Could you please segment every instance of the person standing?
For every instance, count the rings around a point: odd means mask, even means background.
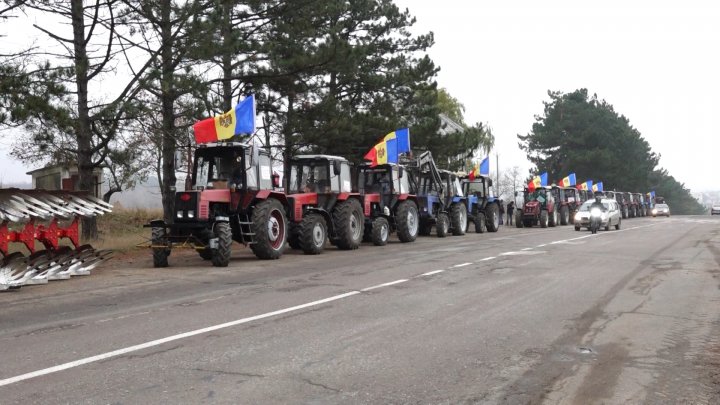
[[[505,212],[505,207],[504,202],[501,198],[498,202],[499,208],[499,225],[503,225],[504,216]]]
[[[513,225],[512,221],[513,221],[514,214],[515,204],[513,200],[511,200],[507,205],[507,225],[509,226]]]

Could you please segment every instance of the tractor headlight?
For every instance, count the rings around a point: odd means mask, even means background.
[[[187,217],[193,219],[195,215],[194,210],[188,210],[187,213]]]
[[[177,211],[176,216],[178,218],[183,218],[183,211]]]

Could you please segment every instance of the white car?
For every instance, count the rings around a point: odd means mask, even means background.
[[[716,214],[720,215],[720,204],[713,204],[710,211],[711,215],[716,215]]]
[[[621,214],[619,205],[615,199],[603,198],[601,202],[605,208],[602,210],[601,217],[601,224],[600,228],[609,231],[612,225],[616,230],[620,230],[621,220]],[[574,227],[576,231],[580,231],[582,227],[589,228],[590,226],[590,218],[591,214],[590,207],[596,201],[593,199],[584,202],[580,207],[574,218]]]
[[[662,203],[654,205],[656,206],[651,210],[653,218],[654,217],[659,216],[664,216],[669,217],[670,215],[670,209],[668,205],[663,203]]]

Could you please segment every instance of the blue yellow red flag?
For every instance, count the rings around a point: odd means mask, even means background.
[[[198,144],[230,139],[235,135],[244,134],[251,134],[255,132],[255,100],[254,95],[250,95],[237,105],[231,111],[197,122],[193,126],[196,142]]]
[[[392,132],[384,136],[382,140],[373,147],[364,157],[364,159],[371,161],[371,166],[390,163],[398,163],[399,154],[410,152],[409,128],[403,128]]]

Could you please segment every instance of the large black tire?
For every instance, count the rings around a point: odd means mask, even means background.
[[[217,248],[211,249],[212,253],[211,260],[214,267],[227,267],[230,260],[232,244],[232,231],[229,223],[225,222],[217,222],[214,226],[214,233],[216,238],[218,239]]]
[[[197,251],[200,257],[204,260],[211,260],[212,258],[212,251],[209,247],[205,247],[207,248],[201,249]]]
[[[629,207],[625,206],[622,209],[622,219],[627,219],[629,215],[628,208]]]
[[[442,238],[446,237],[448,235],[450,226],[450,221],[449,216],[445,213],[438,213],[436,221],[436,231],[437,237]]]
[[[153,262],[153,266],[156,268],[161,268],[168,267],[168,257],[170,254],[170,249],[166,248],[152,248]],[[151,242],[153,245],[158,244],[165,244],[166,242],[165,236],[166,236],[165,228],[161,227],[153,227],[151,231]]]
[[[451,208],[451,226],[453,235],[458,236],[464,235],[466,233],[467,225],[467,209],[465,203],[455,203]]]
[[[563,225],[568,225],[570,222],[570,218],[569,207],[565,206],[562,206],[560,210],[560,224]]]
[[[335,244],[339,249],[346,250],[357,249],[362,241],[364,224],[365,220],[362,208],[358,200],[353,198],[338,204],[332,212],[332,218],[335,231],[335,236],[334,240]]]
[[[474,219],[474,225],[476,234],[477,233],[485,233],[487,230],[487,221],[484,213],[480,212],[478,213],[477,213]]]
[[[557,211],[553,210],[553,212],[552,213],[548,213],[548,226],[552,227],[556,227],[554,226],[558,225],[558,216]]]
[[[496,232],[500,229],[499,221],[500,217],[498,204],[493,203],[487,205],[485,210],[486,222],[487,226],[486,227],[489,232]]]
[[[400,203],[397,208],[395,216],[398,237],[400,241],[406,243],[415,241],[418,233],[419,223],[418,209],[416,203],[413,201],[407,200]]]
[[[581,225],[579,224],[574,224],[574,227],[575,231],[580,231],[581,229]]]
[[[618,222],[615,226],[615,230],[620,230],[621,224],[621,220],[618,220]]]
[[[310,213],[304,217],[299,226],[301,228],[299,242],[301,248],[305,254],[313,255],[320,254],[324,249],[327,238],[327,226],[326,221],[323,216],[317,213]]]
[[[257,258],[266,260],[277,259],[281,257],[286,244],[287,236],[287,221],[285,215],[285,211],[281,203],[273,197],[257,204],[254,208],[252,214],[252,223],[251,228],[254,234],[254,242],[249,246]]]
[[[518,228],[522,228],[524,227],[524,223],[522,211],[518,210],[517,212],[516,210],[515,217],[516,227]]]
[[[547,228],[549,219],[548,218],[548,211],[544,210],[540,212],[540,220],[539,220],[541,229],[542,228]]]
[[[376,217],[372,224],[372,241],[374,245],[378,246],[382,246],[386,245],[389,237],[390,231],[389,224],[386,218],[382,217]]]

